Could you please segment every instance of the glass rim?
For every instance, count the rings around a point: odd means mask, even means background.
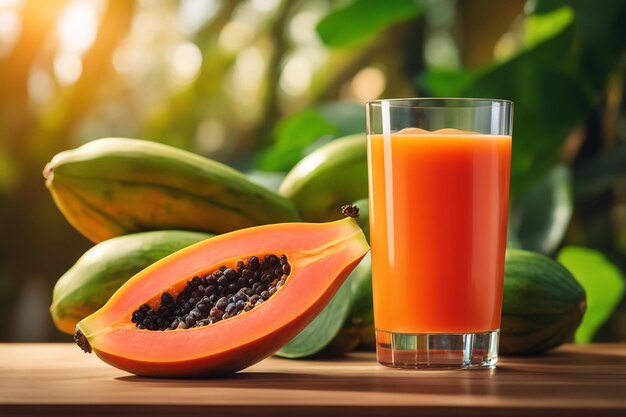
[[[452,97],[409,97],[405,98],[398,98],[382,99],[370,100],[365,103],[368,106],[386,103],[392,104],[404,102],[408,104],[412,102],[421,102],[419,101],[436,103],[451,102],[459,102],[478,103],[483,102],[487,104],[499,103],[511,106],[514,104],[512,100],[487,98],[474,98]],[[420,108],[428,106],[422,105],[414,105],[410,107]]]

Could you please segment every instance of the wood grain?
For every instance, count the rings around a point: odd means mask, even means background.
[[[376,416],[394,415],[493,416],[561,415],[566,416],[626,416],[626,344],[569,345],[543,356],[519,358],[502,358],[497,370],[447,371],[409,371],[389,369],[378,365],[372,353],[357,353],[333,360],[299,361],[271,358],[228,378],[187,380],[152,379],[136,377],[103,364],[93,355],[85,355],[73,344],[0,344],[0,416],[52,415],[163,416],[175,415],[188,416],[236,415],[343,416],[353,415]]]

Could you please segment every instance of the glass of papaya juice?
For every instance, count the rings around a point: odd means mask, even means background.
[[[366,106],[370,225],[374,314],[378,363],[391,367],[424,369],[492,368],[496,365],[500,324],[507,226],[513,103],[505,100],[479,99],[418,98],[369,101]]]

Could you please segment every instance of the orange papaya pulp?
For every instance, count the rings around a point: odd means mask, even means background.
[[[254,227],[233,232],[205,240],[166,257],[137,274],[123,285],[102,308],[78,323],[75,338],[83,349],[92,351],[105,362],[120,369],[142,376],[185,377],[223,375],[241,370],[269,356],[298,334],[327,304],[351,271],[368,251],[369,247],[360,228],[354,218],[326,223],[287,223]],[[201,327],[160,331],[138,329],[131,321],[132,312],[143,303],[156,307],[162,292],[178,293],[189,279],[217,269],[222,265],[233,265],[239,258],[277,253],[286,254],[292,269],[285,284],[265,303],[234,317]]]

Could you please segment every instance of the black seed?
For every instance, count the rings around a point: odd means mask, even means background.
[[[252,289],[255,294],[259,294],[265,289],[263,284],[259,282],[257,282],[253,284]]]
[[[207,296],[211,296],[215,291],[215,285],[209,285],[205,288],[204,293],[204,295]]]
[[[241,273],[242,277],[243,277],[247,279],[251,278],[253,276],[253,272],[249,269],[243,269]]]
[[[211,285],[215,285],[217,282],[217,278],[212,274],[210,274],[205,277],[207,281],[207,284]]]
[[[225,310],[225,314],[232,315],[236,310],[236,304],[234,303],[229,303]]]
[[[275,287],[271,287],[271,289],[270,287],[268,291],[270,295],[270,296],[274,294],[277,290]]]
[[[240,291],[234,297],[234,301],[236,302],[240,301],[244,301],[245,302],[248,298],[248,297],[245,293]]]
[[[198,293],[197,295],[205,293],[204,292],[206,287],[202,284],[198,286],[197,293]]]
[[[192,326],[196,323],[197,320],[193,317],[189,316],[185,319],[185,324],[187,327],[188,328]]]
[[[245,268],[245,264],[243,260],[239,259],[241,260],[237,260],[236,263],[237,272],[241,273]]]
[[[221,276],[217,281],[218,285],[223,287],[228,285],[228,280],[225,276]]]
[[[269,291],[263,291],[262,293],[261,291],[260,297],[264,299],[265,300],[269,299],[270,298],[270,294]]]
[[[162,305],[169,305],[174,303],[174,299],[172,295],[168,292],[164,292],[161,297],[161,301]]]
[[[285,265],[287,262],[287,258],[285,254],[281,254],[279,260],[281,265]]]
[[[198,287],[201,283],[202,282],[200,277],[196,276],[195,277],[194,276],[190,282],[189,281],[190,286],[194,287]]]
[[[151,309],[150,305],[146,304],[143,304],[139,307],[139,311],[144,312],[144,313],[151,310]]]
[[[253,295],[254,295],[254,291],[250,288],[246,288],[245,290],[245,294],[249,297]]]
[[[224,276],[228,278],[231,282],[237,278],[237,273],[232,268],[228,268],[224,270]]]
[[[217,301],[216,306],[219,309],[223,311],[225,310],[228,304],[228,301],[226,297],[222,297]]]
[[[224,314],[222,317],[222,319],[225,319],[223,320],[230,318],[231,316],[225,313]]]
[[[249,298],[251,299],[249,300],[251,304],[254,304],[262,297],[256,294]]]
[[[216,270],[213,274],[216,278],[217,279],[219,279],[222,275],[223,277],[223,272],[220,268],[220,270]]]
[[[221,318],[224,313],[223,310],[220,309],[216,307],[213,307],[210,311],[210,317],[217,318]]]
[[[157,324],[153,322],[149,322],[146,326],[147,329],[150,330],[157,330],[158,328]]]
[[[274,278],[274,276],[270,274],[264,274],[261,278],[261,282],[267,284],[273,280]]]
[[[131,320],[134,323],[141,323],[144,319],[145,317],[143,313],[139,310],[138,310],[134,312],[133,312]]]
[[[157,310],[158,314],[163,315],[167,314],[169,311],[169,307],[165,305],[161,305]]]
[[[207,277],[206,276],[202,278],[202,285],[205,287],[209,284],[208,281]]]
[[[243,310],[244,306],[245,306],[246,302],[242,300],[238,300],[235,304],[237,312]]]
[[[197,299],[193,297],[190,297],[187,303],[190,307],[196,306],[195,305],[197,301]]]
[[[253,256],[248,259],[248,265],[249,267],[252,271],[256,271],[260,266],[260,262],[258,257],[254,256]]]
[[[213,294],[209,297],[209,301],[213,304],[216,303],[219,298],[220,298],[219,295],[215,294]]]
[[[282,267],[282,272],[284,272],[284,274],[289,274],[291,272],[291,268],[290,264],[284,264]]]
[[[279,265],[279,260],[277,256],[272,254],[265,256],[265,258],[267,263],[271,265]]]
[[[137,324],[136,327],[139,329],[146,329],[146,327],[144,325],[140,323],[141,324]]]
[[[284,285],[285,281],[281,279],[276,285],[277,290],[278,289]]]
[[[232,283],[228,285],[228,289],[229,293],[234,293],[238,291],[239,290],[239,286],[237,284],[233,283]]]
[[[247,283],[247,279],[242,277],[239,277],[237,280],[237,285],[240,287],[245,287]]]
[[[253,307],[254,306],[249,303],[245,303],[247,304],[245,305],[243,310],[246,311],[250,311]]]
[[[196,305],[196,309],[204,313],[208,313],[209,312],[211,308],[211,304],[208,298],[209,297],[205,297]]]

